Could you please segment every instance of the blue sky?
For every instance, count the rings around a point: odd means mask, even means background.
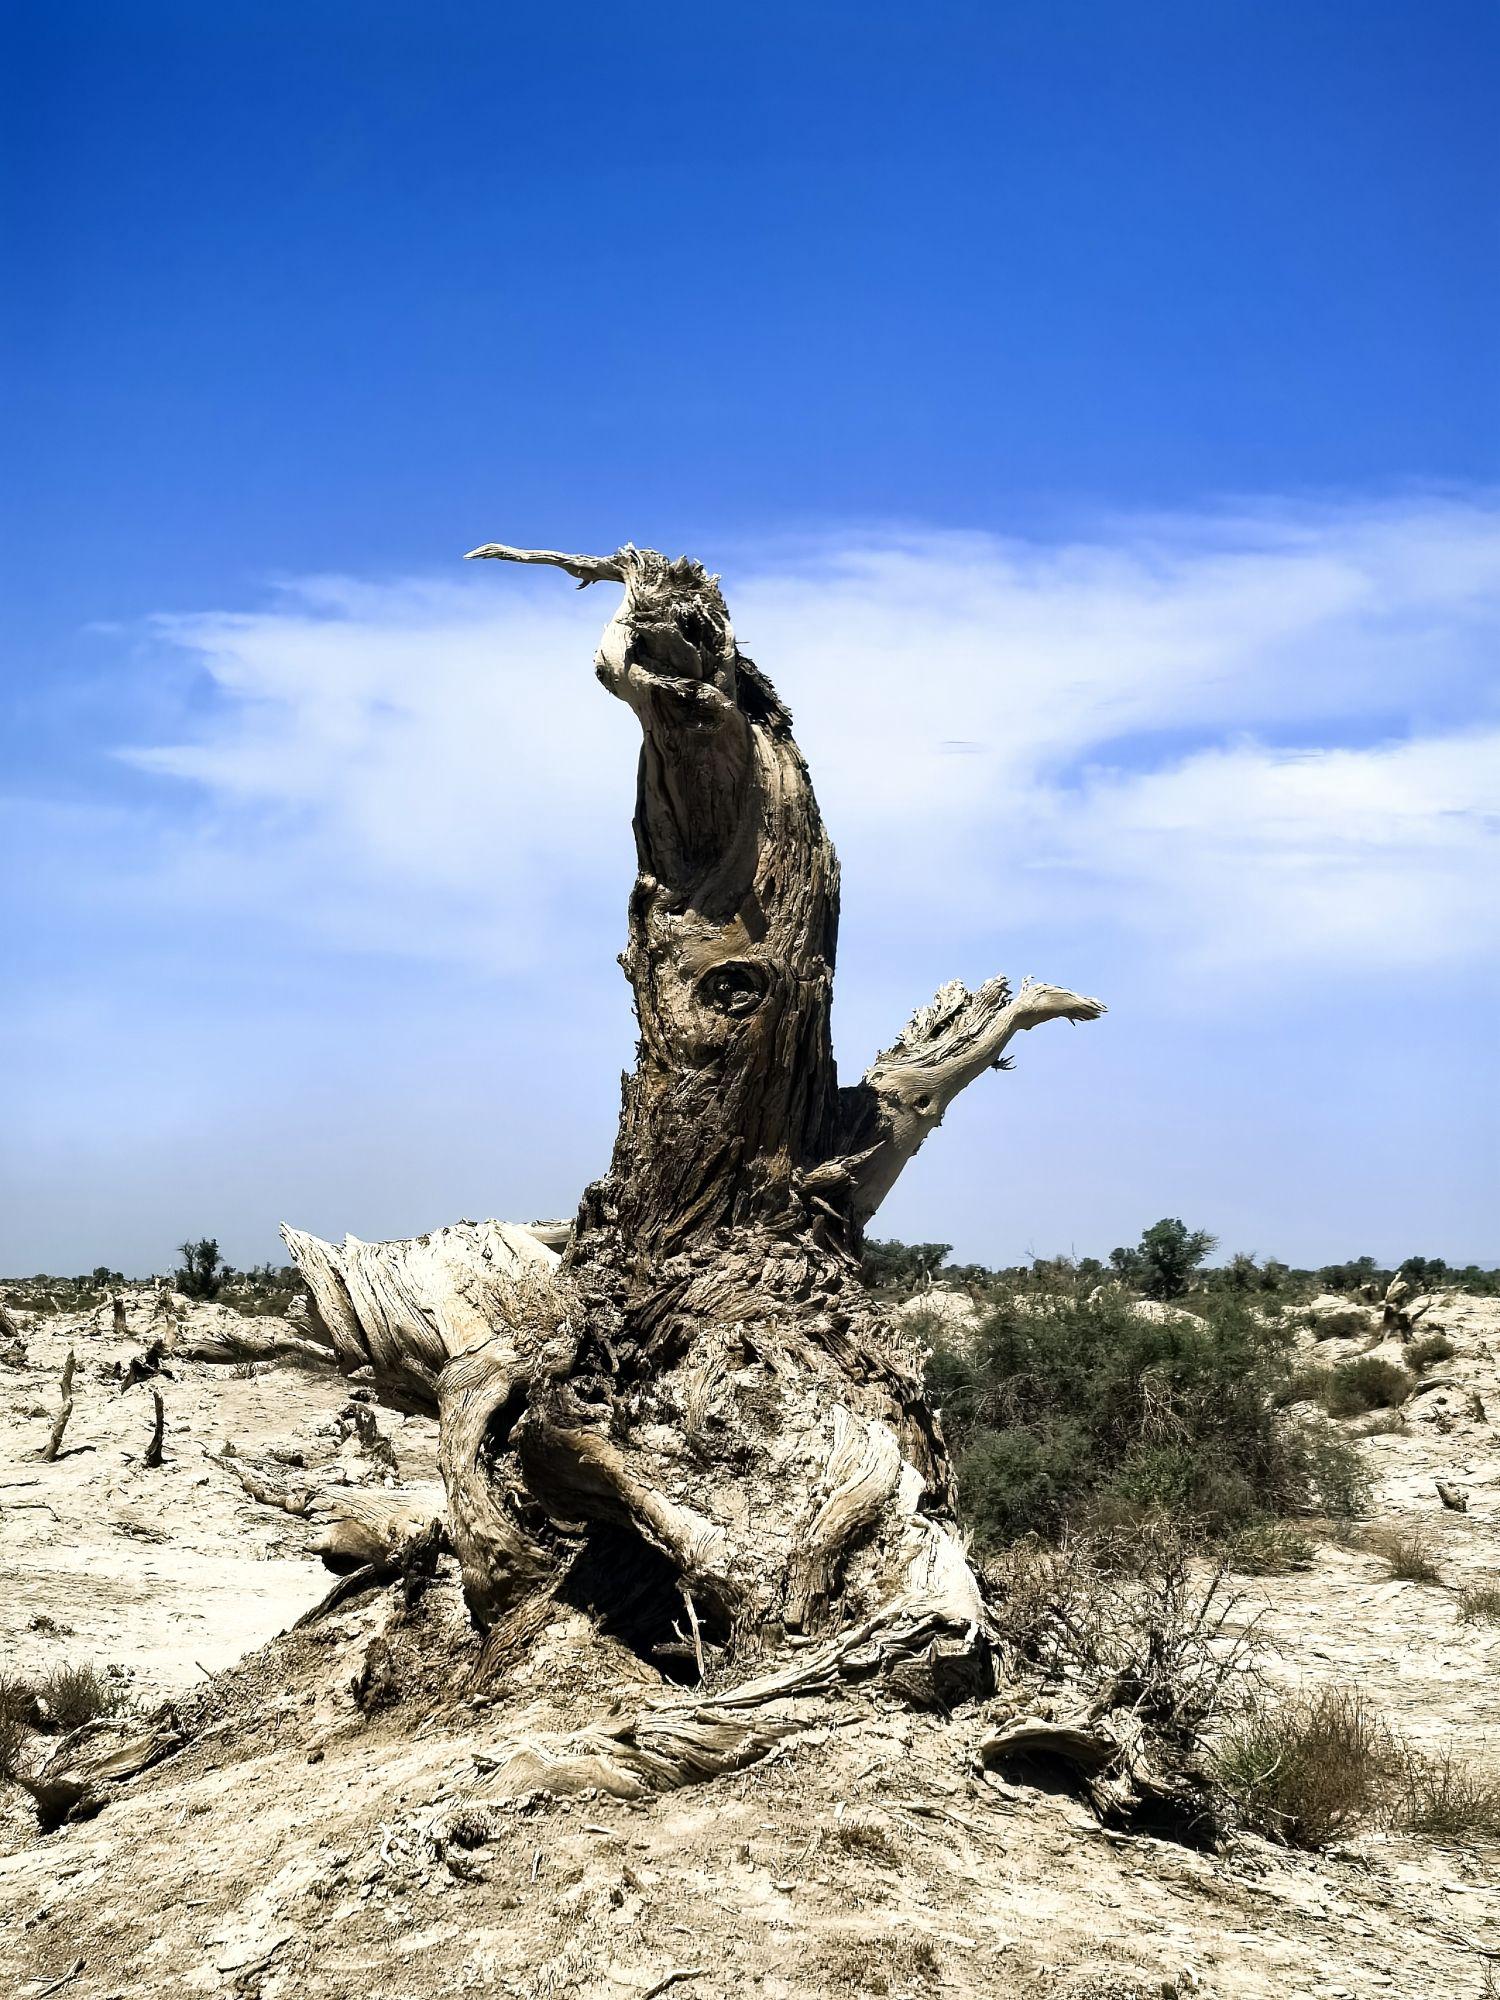
[[[1031,1037],[1014,1075],[976,1085],[911,1170],[877,1225],[988,1259],[1108,1246],[1171,1211],[1241,1247],[1311,1261],[1365,1250],[1499,1260],[1495,1119],[1500,403],[1494,357],[1500,13],[1492,4],[1128,4],[488,10],[450,6],[54,4],[9,9],[4,32],[5,425],[0,1058],[0,1269],[162,1266],[183,1234],[216,1233],[237,1260],[274,1255],[281,1216],[328,1233],[405,1234],[460,1215],[562,1213],[606,1157],[631,1020],[615,966],[630,869],[631,734],[588,673],[606,595],[456,560],[484,538],[605,551],[624,539],[694,552],[723,572],[740,634],[793,704],[846,871],[838,1037],[851,1072],[944,977],[1033,972],[1104,995],[1104,1024]]]

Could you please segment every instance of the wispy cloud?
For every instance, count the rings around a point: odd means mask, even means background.
[[[791,703],[858,904],[967,937],[1011,924],[1059,933],[1100,925],[1184,966],[1290,971],[1341,965],[1411,966],[1495,952],[1500,810],[1492,650],[1500,592],[1500,501],[1420,497],[1376,506],[1259,505],[1202,517],[1121,521],[1064,544],[928,533],[825,539],[724,563],[740,642],[768,668]],[[555,952],[617,910],[625,880],[632,755],[629,718],[593,686],[587,667],[607,596],[490,568],[439,581],[296,580],[266,609],[159,618],[155,637],[201,665],[214,694],[192,732],[125,752],[139,769],[194,786],[195,811],[156,848],[157,891],[166,898],[213,892],[346,945],[514,966]]]

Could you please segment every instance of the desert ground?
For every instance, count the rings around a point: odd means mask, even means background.
[[[229,1994],[418,2000],[446,1994],[652,1996],[1060,1995],[1069,2000],[1144,2000],[1144,1996],[1482,1996],[1500,1991],[1500,1846],[1360,1828],[1316,1855],[1238,1831],[1211,1850],[1107,1827],[1067,1783],[1001,1778],[977,1754],[998,1720],[1024,1700],[1013,1686],[944,1716],[851,1692],[838,1725],[800,1735],[748,1770],[643,1801],[494,1789],[502,1745],[533,1729],[597,1722],[623,1683],[655,1679],[633,1655],[584,1644],[581,1611],[496,1655],[471,1629],[450,1556],[419,1595],[389,1585],[356,1592],[297,1630],[336,1582],[315,1551],[337,1496],[437,1486],[435,1422],[377,1405],[307,1357],[213,1361],[164,1355],[164,1373],[122,1388],[120,1376],[161,1327],[149,1290],[130,1289],[123,1333],[108,1309],[14,1315],[20,1337],[0,1360],[0,1665],[30,1682],[69,1662],[109,1670],[139,1713],[170,1716],[173,1751],[111,1786],[102,1807],[43,1830],[24,1788],[0,1789],[0,1990],[35,1999]],[[1437,1557],[1438,1581],[1400,1581],[1360,1537],[1318,1536],[1309,1569],[1236,1579],[1232,1630],[1248,1636],[1256,1673],[1283,1687],[1357,1686],[1407,1741],[1500,1776],[1500,1625],[1459,1618],[1458,1592],[1500,1582],[1500,1301],[1443,1294],[1427,1316],[1454,1344],[1393,1423],[1361,1438],[1375,1485],[1370,1525],[1419,1528]],[[44,1459],[68,1350],[77,1355],[73,1413],[55,1460]],[[271,1495],[320,1496],[306,1515],[252,1497],[236,1466]],[[166,1411],[161,1465],[147,1464],[155,1388]],[[229,1308],[197,1304],[178,1323],[224,1329]],[[1320,1361],[1368,1344],[1351,1336],[1319,1343]],[[1436,1481],[1461,1490],[1465,1511],[1442,1504]],[[258,1335],[298,1329],[260,1318]]]

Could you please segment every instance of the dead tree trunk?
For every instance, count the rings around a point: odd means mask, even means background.
[[[1003,1057],[1014,1034],[1051,1019],[1092,1020],[1100,1003],[1047,985],[944,986],[852,1087],[839,1088],[829,1029],[838,917],[838,868],[785,707],[763,674],[738,650],[717,582],[694,563],[627,548],[604,560],[488,546],[474,554],[550,565],[625,589],[595,661],[600,682],[634,711],[643,732],[635,824],[638,869],[623,960],[641,1029],[609,1171],[584,1193],[572,1238],[560,1261],[527,1230],[466,1224],[408,1244],[330,1246],[291,1230],[285,1236],[342,1360],[438,1408],[451,1530],[475,1616],[490,1625],[532,1592],[565,1590],[607,1615],[631,1597],[634,1638],[664,1655],[686,1607],[696,1656],[743,1663],[801,1636],[797,1665],[756,1682],[768,1701],[878,1669],[916,1694],[949,1691],[985,1664],[983,1606],[956,1527],[948,1459],[922,1388],[857,1275],[862,1229],[956,1094]],[[744,1712],[727,1734],[743,1747]]]
[[[164,1424],[165,1420],[164,1400],[160,1390],[152,1388],[152,1395],[154,1415],[152,1432],[144,1458],[145,1467],[153,1469],[160,1468],[163,1463]]]
[[[76,1368],[76,1353],[70,1346],[62,1370],[60,1384],[60,1407],[42,1455],[46,1462],[56,1461],[61,1449],[64,1435],[73,1412],[73,1385]]]

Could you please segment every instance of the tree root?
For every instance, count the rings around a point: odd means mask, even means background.
[[[302,1518],[308,1514],[312,1503],[311,1492],[279,1491],[262,1480],[236,1456],[227,1450],[211,1461],[235,1477],[247,1495],[256,1502]]]
[[[851,1705],[852,1690],[894,1694],[915,1706],[946,1708],[966,1695],[987,1692],[991,1682],[990,1650],[983,1633],[924,1608],[899,1606],[823,1644],[800,1650],[788,1663],[721,1693],[648,1703],[629,1719],[576,1732],[525,1737],[487,1759],[483,1799],[514,1797],[537,1791],[570,1797],[591,1788],[626,1800],[700,1783],[757,1763],[786,1741],[817,1727],[855,1720],[863,1708]]]
[[[441,1520],[431,1518],[421,1530],[392,1541],[378,1554],[340,1578],[316,1605],[296,1619],[292,1630],[308,1629],[354,1596],[399,1580],[402,1586],[402,1616],[408,1616],[435,1573],[438,1557],[450,1546]]]
[[[36,1772],[15,1774],[35,1803],[42,1832],[51,1832],[66,1821],[90,1818],[108,1804],[109,1788],[139,1774],[183,1746],[186,1738],[174,1712],[166,1707],[144,1730],[137,1721],[114,1719],[88,1723],[66,1736]]]

